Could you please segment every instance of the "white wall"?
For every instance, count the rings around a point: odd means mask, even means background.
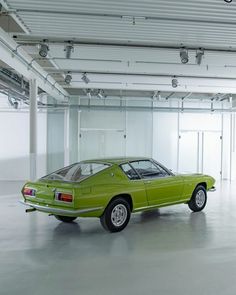
[[[0,176],[0,180],[25,180],[29,179],[29,115],[28,111],[7,109],[5,110],[0,110]],[[37,150],[38,148],[37,167],[37,177],[44,175],[46,171],[46,113],[38,112],[38,143]]]
[[[47,154],[47,173],[49,173],[61,168],[64,166],[65,154],[68,152],[65,148],[65,133],[64,126],[66,122],[65,121],[65,114],[64,110],[48,110],[47,115],[47,148],[46,146]],[[67,128],[69,129],[69,127],[67,124]],[[66,131],[69,132],[69,130]]]
[[[231,174],[233,180],[236,176],[235,166],[231,164],[232,170],[230,174],[230,160],[236,157],[235,148],[233,154],[233,149],[230,157],[230,134],[231,127],[230,114],[226,113],[222,115],[218,113],[185,113],[148,111],[100,110],[82,110],[80,122],[81,126],[79,133],[81,134],[79,146],[79,155],[81,159],[101,157],[126,156],[143,156],[152,157],[174,171],[183,172],[197,172],[210,174],[218,179],[222,176],[223,179],[229,179]],[[188,139],[186,144],[185,139]]]
[[[166,113],[154,112],[153,115],[153,158],[157,160],[162,163],[168,168],[174,171],[178,170],[177,164],[178,150],[178,113]]]
[[[236,179],[236,170],[235,129],[235,114],[195,113],[160,112],[149,110],[127,110],[123,109],[111,110],[104,109],[100,110],[88,109],[77,113],[77,109],[72,111],[74,115],[70,116],[68,125],[70,152],[70,161],[80,160],[99,157],[132,156],[142,156],[153,157],[174,171],[185,172],[205,172],[218,175],[222,165],[222,179]],[[24,180],[29,178],[29,114],[27,110],[13,110],[5,102],[4,109],[0,107],[0,180]],[[65,123],[63,110],[57,112],[51,111],[48,116],[45,112],[38,111],[38,144],[37,177],[41,176],[64,165],[64,129]],[[187,144],[183,145],[185,137]],[[204,147],[204,157],[201,156]],[[188,161],[192,165],[185,165]]]

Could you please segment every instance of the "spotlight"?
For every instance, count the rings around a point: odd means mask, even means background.
[[[85,72],[82,76],[82,78],[81,78],[84,82],[84,83],[88,84],[90,82],[89,78],[88,78],[86,73]]]
[[[154,92],[151,98],[154,100],[157,98],[157,91],[154,91]]]
[[[214,99],[211,99],[211,113],[214,112],[214,104],[213,103]]]
[[[41,44],[40,43],[39,55],[44,58],[46,58],[48,53],[49,49],[48,45],[45,43]]]
[[[231,0],[223,0],[227,3],[231,3],[233,1]]]
[[[86,92],[89,99],[91,99],[92,95],[91,97],[91,89],[87,89]]]
[[[13,107],[16,109],[18,109],[19,103],[16,101],[13,102]]]
[[[175,78],[173,78],[172,81],[172,86],[173,88],[177,88],[178,86],[178,80]]]
[[[202,49],[198,49],[196,53],[196,62],[199,66],[201,64],[204,53],[204,50]]]
[[[71,76],[70,72],[68,72],[65,77],[65,82],[66,84],[70,84],[72,80],[72,76]]]
[[[64,50],[66,53],[66,58],[68,59],[72,58],[71,57],[72,52],[74,52],[74,48],[72,44],[70,44],[66,46]]]
[[[181,48],[180,51],[180,58],[182,63],[184,64],[188,63],[189,59],[188,54],[188,50],[185,48]]]
[[[103,92],[104,91],[100,89],[97,94],[97,96],[101,99],[104,97]]]

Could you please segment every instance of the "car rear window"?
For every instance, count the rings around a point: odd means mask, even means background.
[[[85,163],[81,162],[81,163],[74,164],[56,171],[42,178],[42,179],[49,180],[58,180],[72,182],[78,182],[99,172],[109,167],[110,166],[109,164],[97,163]]]

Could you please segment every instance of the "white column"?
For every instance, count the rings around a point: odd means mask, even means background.
[[[29,115],[30,119],[30,180],[35,180],[36,178],[37,172],[36,174],[37,168],[37,98],[38,90],[37,83],[36,79],[31,79],[29,85],[30,83],[30,103],[29,107],[30,113]]]
[[[68,166],[70,161],[69,140],[69,124],[70,114],[69,109],[65,109],[64,114],[64,165],[67,166]]]

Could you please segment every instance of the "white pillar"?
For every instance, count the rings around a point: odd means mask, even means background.
[[[30,180],[34,180],[36,179],[37,157],[37,98],[38,90],[37,83],[36,79],[31,79],[29,85],[30,83],[30,102],[29,106],[30,114],[29,113],[30,121]]]
[[[65,109],[64,114],[64,165],[67,166],[68,166],[70,161],[69,140],[69,124],[70,114],[69,109]]]

